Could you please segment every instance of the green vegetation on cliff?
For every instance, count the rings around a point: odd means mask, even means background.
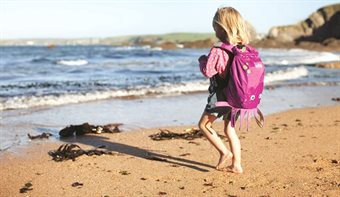
[[[201,33],[183,32],[181,33],[155,34],[145,35],[139,35],[119,36],[103,38],[90,38],[68,39],[20,39],[4,40],[0,40],[0,45],[52,45],[50,44],[59,45],[74,45],[78,44],[87,45],[95,44],[114,45],[119,45],[123,44],[128,45],[139,43],[150,42],[170,42],[175,43],[188,42],[192,42],[201,40],[214,39],[214,33]]]
[[[184,42],[191,42],[201,40],[211,39],[215,37],[213,33],[198,33],[182,32],[180,33],[174,33],[160,34],[140,35],[123,36],[111,37],[106,38],[101,41],[102,44],[106,44],[125,43],[136,43],[151,42],[155,42],[159,41],[164,42],[173,42],[177,43]]]

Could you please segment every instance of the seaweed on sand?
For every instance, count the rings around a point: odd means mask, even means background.
[[[33,186],[31,182],[27,182],[24,186],[25,187],[20,188],[19,191],[21,193],[27,193],[27,191],[33,190],[32,186]]]
[[[82,187],[83,185],[83,183],[78,182],[74,182],[74,184],[73,182],[71,186],[74,187]]]
[[[47,139],[51,136],[53,135],[50,133],[44,133],[46,132],[43,133],[39,135],[33,136],[28,133],[27,136],[28,134],[29,139],[33,140],[36,139],[41,139],[46,138]]]
[[[88,133],[94,133],[98,134],[103,133],[118,133],[122,131],[119,128],[119,127],[124,124],[118,123],[116,123],[104,125],[91,125],[88,123],[84,123],[80,125],[71,125],[59,131],[59,135],[62,137],[69,137],[74,135],[74,132],[76,136],[80,135],[84,135]]]
[[[63,144],[56,150],[49,151],[48,154],[52,157],[54,161],[58,162],[73,159],[71,160],[75,161],[75,158],[85,154],[85,155],[89,156],[96,155],[108,154],[110,155],[114,154],[111,151],[99,150],[97,148],[90,150],[85,150],[83,149],[79,146],[75,144]]]
[[[161,132],[159,133],[153,134],[149,136],[152,140],[161,141],[159,140],[164,140],[179,139],[192,140],[198,138],[200,138],[204,136],[201,130],[193,128],[194,129],[187,129],[185,133],[175,133],[170,131],[166,129],[160,129]],[[224,136],[220,135],[218,135],[222,138],[224,138]]]

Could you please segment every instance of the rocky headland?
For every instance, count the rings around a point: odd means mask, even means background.
[[[313,50],[340,51],[340,4],[335,4],[320,8],[315,12],[311,14],[308,18],[295,24],[283,26],[279,26],[273,27],[269,30],[268,35],[263,39],[254,41],[253,44],[258,47],[269,48],[301,48]]]
[[[255,28],[249,23],[248,24],[251,34],[252,40],[251,45],[260,48],[298,48],[321,51],[340,51],[340,4],[335,4],[333,5],[325,6],[312,13],[308,18],[297,23],[289,25],[272,27],[267,34],[261,38],[257,35]],[[165,49],[188,48],[207,48],[211,47],[213,43],[217,41],[213,34],[207,35],[201,39],[194,39],[189,41],[176,39],[170,40],[165,40],[160,37],[137,37],[124,44],[133,45],[149,45],[152,47],[159,47]]]

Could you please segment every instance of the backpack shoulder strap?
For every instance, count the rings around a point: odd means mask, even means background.
[[[234,47],[236,47],[230,44],[227,44],[222,42],[218,42],[214,44],[215,49],[216,48],[220,48],[228,53],[229,57],[229,58],[233,59],[234,55],[233,50]]]
[[[235,46],[221,42],[218,42],[214,44],[215,49],[216,48],[220,48],[226,52],[227,52],[228,55],[230,60],[228,60],[227,68],[228,66],[229,70],[228,68],[226,72],[225,75],[226,73],[226,78],[228,78],[230,72],[230,68],[233,60],[234,58],[233,47]]]
[[[231,52],[232,54],[232,48],[235,46],[221,42],[218,42],[214,44],[215,49],[216,48],[220,48],[226,50],[227,52]]]

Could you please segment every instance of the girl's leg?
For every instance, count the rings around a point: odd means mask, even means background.
[[[234,127],[231,126],[231,122],[228,120],[226,120],[225,123],[225,133],[228,138],[231,151],[233,155],[232,165],[227,168],[228,171],[235,173],[242,173],[243,171],[241,164],[241,146],[240,141],[238,137],[234,128]]]
[[[218,118],[205,112],[202,115],[198,125],[212,145],[217,149],[220,155],[220,158],[218,163],[216,167],[218,170],[223,168],[225,164],[226,161],[232,158],[232,154],[226,147],[220,138],[217,134],[216,131],[214,131],[212,127],[211,128],[213,122]]]

